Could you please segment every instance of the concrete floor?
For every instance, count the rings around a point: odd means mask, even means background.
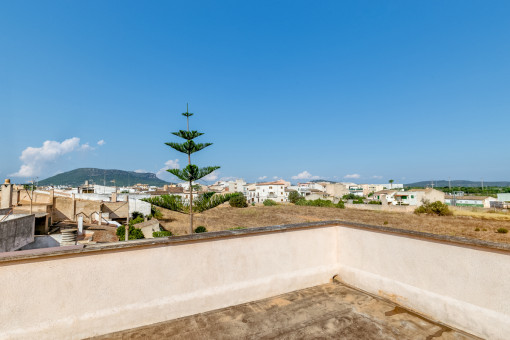
[[[98,337],[93,339],[181,339],[185,340],[198,339],[310,339],[419,339],[430,340],[463,339],[476,339],[428,320],[394,305],[338,283],[332,283],[293,292],[275,297],[204,313],[143,327],[127,330]]]

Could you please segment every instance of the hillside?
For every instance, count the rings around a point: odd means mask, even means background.
[[[404,185],[407,187],[430,187],[431,183],[433,182],[435,187],[449,187],[449,180],[434,180],[436,181],[424,181],[406,184]],[[481,187],[481,181],[455,180],[451,180],[451,187]],[[496,181],[494,182],[484,182],[484,187],[505,187],[510,186],[510,181]]]
[[[157,186],[162,186],[168,183],[160,179],[153,173],[140,173],[129,171],[110,169],[106,170],[93,168],[81,168],[55,175],[39,182],[39,186],[54,185],[66,185],[75,187],[83,184],[87,180],[91,183],[103,185],[104,183],[107,185],[114,185],[113,180],[114,180],[116,186],[126,186],[133,185],[138,183]]]

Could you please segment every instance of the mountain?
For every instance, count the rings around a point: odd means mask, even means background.
[[[430,187],[432,182],[434,183],[434,187],[449,187],[449,180],[436,180],[434,181],[424,181],[406,184],[405,183],[405,187]],[[455,180],[450,181],[452,187],[482,187],[481,181]],[[510,181],[501,181],[487,182],[483,182],[484,187],[505,187],[510,186]]]
[[[83,184],[87,179],[90,184],[95,184],[111,186],[130,186],[138,183],[157,186],[162,186],[169,183],[160,179],[153,173],[142,173],[111,169],[108,170],[92,168],[81,168],[58,174],[38,182],[40,186],[53,185],[66,185],[75,187]],[[112,182],[113,179],[115,183]]]

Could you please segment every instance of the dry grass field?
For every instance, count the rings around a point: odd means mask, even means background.
[[[510,233],[502,234],[495,232],[499,228],[505,228],[510,230],[510,215],[491,213],[469,214],[469,211],[455,212],[455,215],[446,217],[418,215],[410,213],[404,213],[316,207],[298,206],[290,204],[274,206],[250,206],[246,208],[232,208],[227,203],[203,213],[195,214],[194,226],[205,226],[208,231],[218,231],[238,227],[255,227],[299,223],[332,220],[339,220],[406,229],[453,236],[460,236],[470,238],[503,243],[510,243]],[[188,215],[161,209],[164,218],[160,220],[165,229],[169,230],[176,235],[183,235],[188,233],[189,219]]]

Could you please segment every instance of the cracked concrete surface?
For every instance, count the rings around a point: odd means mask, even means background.
[[[374,297],[339,283],[330,283],[305,289],[266,299],[151,325],[100,336],[92,339],[250,339],[376,339],[380,340],[391,339],[422,339],[426,340],[477,339],[471,336],[438,324],[386,301]]]

